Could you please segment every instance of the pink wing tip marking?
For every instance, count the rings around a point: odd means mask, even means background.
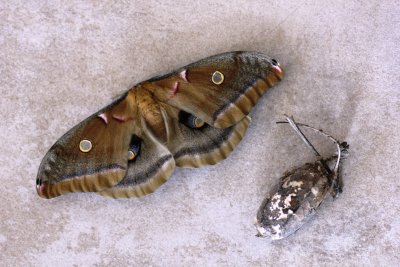
[[[182,71],[179,73],[179,75],[184,81],[188,82],[187,77],[187,70],[186,69]]]
[[[169,97],[171,98],[175,96],[179,91],[179,83],[180,82],[176,81],[171,88]],[[187,77],[187,70],[184,70],[179,73],[179,77],[185,81],[186,82],[188,82]]]
[[[108,118],[106,114],[104,113],[101,114],[97,116],[102,119],[107,126],[108,123]]]
[[[48,187],[48,183],[46,181],[44,182],[40,185],[39,185],[36,187],[38,195],[43,198],[46,198],[47,196]]]
[[[173,97],[178,93],[179,89],[179,82],[176,81],[172,87],[171,86],[170,97]]]

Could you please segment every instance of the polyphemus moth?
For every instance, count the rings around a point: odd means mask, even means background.
[[[265,198],[258,211],[255,224],[259,237],[267,237],[273,240],[281,239],[289,236],[295,232],[301,227],[314,215],[316,210],[325,199],[329,192],[335,199],[342,190],[342,186],[339,168],[341,159],[347,156],[349,145],[345,142],[341,143],[331,136],[326,134],[322,131],[301,123],[296,123],[293,118],[286,116],[287,123],[289,123],[304,142],[314,153],[319,159],[313,163],[307,163],[302,166],[286,172],[280,180],[278,189],[273,192],[270,197]],[[325,160],[304,135],[298,126],[307,128],[315,131],[329,138],[335,143],[337,150],[337,154]],[[332,169],[328,164],[335,159],[335,164]]]
[[[153,78],[135,85],[118,99],[75,126],[65,134],[51,147],[40,164],[36,182],[37,193],[44,198],[51,198],[70,192],[96,192],[101,195],[117,198],[126,198],[146,195],[154,191],[168,179],[176,167],[195,168],[216,163],[226,158],[243,137],[250,122],[249,112],[266,90],[279,82],[284,76],[283,70],[276,60],[257,52],[229,52],[206,58],[165,75]]]

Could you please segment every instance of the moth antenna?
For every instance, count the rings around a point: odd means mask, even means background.
[[[317,129],[306,124],[300,123],[296,123],[293,118],[294,117],[290,116],[284,115],[287,121],[280,121],[276,123],[289,123],[291,126],[305,143],[314,153],[316,156],[322,158],[320,154],[315,148],[309,141],[298,127],[299,126],[310,129],[321,134],[330,139],[334,142],[337,148],[337,161],[334,168],[333,173],[335,175],[337,175],[340,161],[341,157],[341,145],[339,141],[332,136],[328,134],[327,134],[321,130]],[[328,166],[324,166],[329,170],[330,170]],[[323,165],[326,165],[325,161]]]
[[[302,131],[300,129],[297,124],[294,120],[293,116],[290,116],[284,115],[287,121],[294,130],[299,136],[306,145],[313,151],[316,156],[322,158],[321,154],[316,150],[316,149],[306,137]]]

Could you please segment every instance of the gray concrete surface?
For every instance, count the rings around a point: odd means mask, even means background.
[[[2,185],[0,191],[0,266],[7,266],[312,266],[398,266],[400,246],[399,196],[400,91],[399,86],[400,8],[396,1],[293,1],[289,3],[278,1],[117,1],[2,1],[0,5],[0,141],[0,170]],[[286,76],[280,85],[267,93],[252,112],[252,123],[246,137],[229,158],[218,165],[196,170],[177,170],[171,179],[155,193],[140,199],[114,200],[91,194],[71,194],[50,200],[42,200],[35,193],[35,176],[41,160],[47,150],[64,132],[89,115],[109,103],[111,98],[140,81],[171,70],[207,56],[230,50],[257,50],[276,57],[286,68]],[[274,125],[283,113],[293,114],[298,120],[320,128],[351,144],[351,155],[343,165],[345,186],[343,194],[335,201],[328,200],[310,223],[288,239],[272,243],[255,237],[253,222],[259,204],[285,170],[313,160],[313,156],[287,126]],[[314,142],[327,154],[334,149],[318,138]]]

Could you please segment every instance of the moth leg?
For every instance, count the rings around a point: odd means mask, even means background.
[[[336,179],[333,180],[332,188],[332,192],[331,193],[333,198],[335,198],[339,195],[338,194],[342,193],[343,189],[343,181],[341,171],[341,166],[339,163],[338,168],[336,175]],[[339,145],[341,153],[340,154],[340,160],[342,160],[346,159],[349,153],[348,151],[349,147],[349,146],[347,142],[341,142]]]
[[[342,190],[343,186],[341,177],[340,172],[340,167],[339,165],[338,173],[334,179],[332,180],[331,193],[331,194],[334,199],[337,198],[340,193],[342,193]]]

